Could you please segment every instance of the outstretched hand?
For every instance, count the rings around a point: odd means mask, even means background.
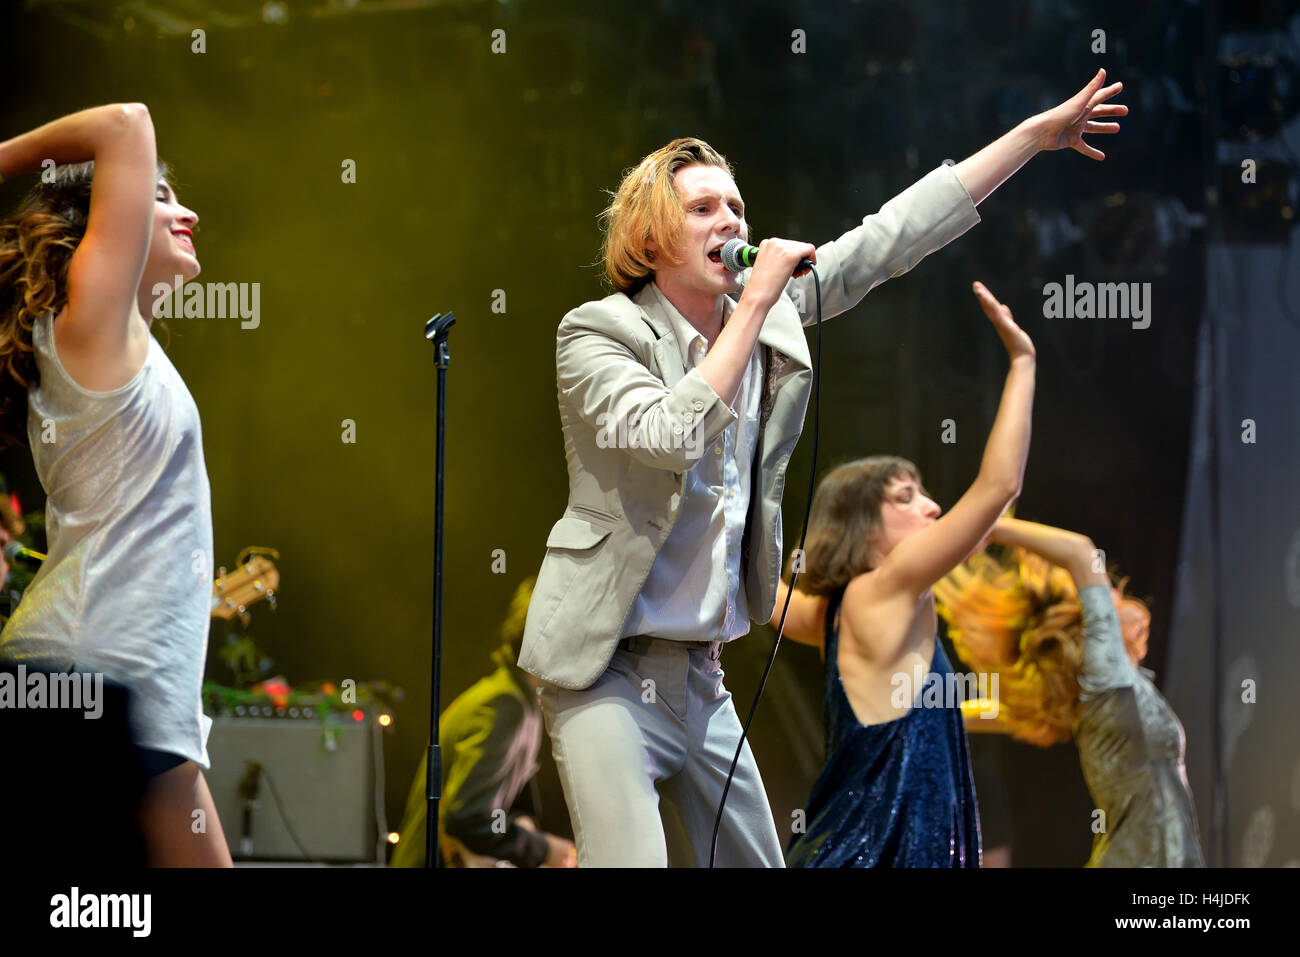
[[[982,282],[974,281],[973,290],[984,312],[994,326],[1010,358],[1014,360],[1019,356],[1027,356],[1032,359],[1036,358],[1036,350],[1031,338],[1015,323],[1010,308],[999,302]]]
[[[1054,108],[1038,116],[1043,129],[1039,148],[1049,151],[1071,148],[1090,158],[1100,161],[1105,159],[1105,154],[1083,140],[1084,134],[1116,133],[1121,129],[1118,122],[1100,122],[1101,117],[1115,117],[1127,115],[1128,106],[1105,102],[1120,92],[1124,84],[1118,82],[1103,88],[1106,72],[1101,68],[1090,83],[1068,100]]]

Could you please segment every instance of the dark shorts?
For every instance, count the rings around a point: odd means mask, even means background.
[[[188,759],[174,753],[165,751],[145,748],[138,748],[141,764],[147,778],[152,779],[183,764]]]
[[[145,847],[136,815],[146,784],[139,750],[130,737],[128,690],[105,680],[99,718],[86,719],[82,710],[63,708],[0,707],[0,741],[3,745],[6,774],[0,793],[0,858],[35,866],[50,862],[78,867],[138,868],[145,865]],[[15,682],[18,676],[15,664],[0,661],[0,672],[7,672]],[[96,826],[90,829],[72,826],[92,812]],[[24,680],[30,680],[34,670],[28,667]]]

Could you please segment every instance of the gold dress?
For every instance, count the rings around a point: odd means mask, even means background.
[[[1094,814],[1094,843],[1086,867],[1204,867],[1195,811],[1184,763],[1185,735],[1178,717],[1154,685],[1150,670],[1134,667],[1127,656],[1110,589],[1102,584],[1080,589],[1085,640],[1083,668],[1080,673],[1080,718],[1073,731],[1085,779],[1099,814]]]

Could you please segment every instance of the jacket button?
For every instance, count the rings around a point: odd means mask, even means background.
[[[696,399],[693,404],[695,411],[702,411],[704,408],[704,404],[702,400]]]
[[[683,414],[683,421],[687,424],[693,423],[694,419],[694,413],[688,411]]]

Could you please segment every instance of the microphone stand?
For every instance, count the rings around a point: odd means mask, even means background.
[[[445,439],[446,375],[449,364],[448,334],[455,321],[454,313],[437,314],[426,323],[424,334],[434,344],[437,369],[437,405],[436,428],[434,569],[431,700],[429,741],[426,762],[426,790],[427,808],[426,831],[426,868],[438,868],[439,850],[438,845],[440,793],[442,772],[439,739],[441,660],[444,477]]]

